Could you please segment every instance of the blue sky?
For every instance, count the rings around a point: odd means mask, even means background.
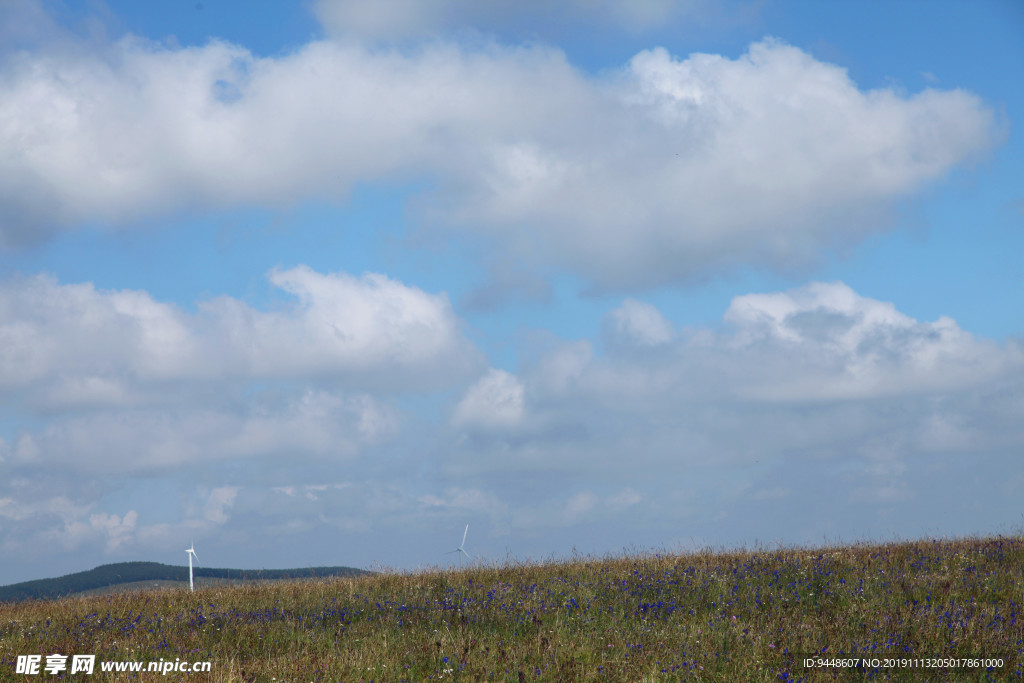
[[[834,542],[1020,531],[1024,421],[1024,153],[1015,127],[1024,107],[1024,9],[1016,2],[721,2],[690,0],[516,2],[315,0],[309,3],[12,1],[0,19],[0,531],[3,583],[73,572],[107,562],[142,559],[181,564],[191,539],[207,566],[282,567],[334,564],[408,569],[445,563],[468,522],[467,550],[488,562],[653,549]]]

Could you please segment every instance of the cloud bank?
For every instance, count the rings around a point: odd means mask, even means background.
[[[499,406],[497,386],[517,388],[516,421],[455,425],[476,436],[467,446],[466,468],[480,463],[499,472],[535,469],[570,472],[585,469],[637,487],[655,472],[753,462],[762,459],[852,459],[882,455],[898,460],[927,453],[1001,449],[1024,443],[1024,433],[1014,416],[1024,401],[1024,348],[1017,340],[1001,345],[965,332],[949,317],[925,323],[900,313],[892,304],[863,297],[842,283],[813,283],[785,292],[736,296],[718,328],[674,329],[654,306],[630,299],[606,315],[601,340],[564,341],[524,364],[519,376],[495,373],[468,391],[459,407],[488,405],[499,415]],[[490,451],[494,459],[479,456],[481,447]]]
[[[536,357],[523,357],[518,372],[481,367],[444,299],[377,276],[322,274],[301,267],[271,272],[274,283],[297,296],[289,305],[266,312],[235,300],[213,299],[189,314],[139,292],[99,291],[86,284],[62,285],[47,277],[9,281],[0,286],[6,358],[0,367],[7,404],[24,426],[0,448],[7,477],[0,487],[0,548],[46,557],[34,539],[47,538],[51,548],[75,549],[91,544],[106,558],[160,548],[177,534],[227,535],[243,548],[324,536],[324,532],[358,535],[464,523],[468,516],[497,536],[524,538],[565,531],[581,542],[628,508],[628,522],[664,545],[681,523],[713,534],[719,520],[746,514],[793,514],[791,536],[808,527],[800,510],[827,510],[840,517],[898,509],[927,518],[949,502],[928,497],[928,480],[935,472],[986,463],[986,473],[1015,458],[1024,442],[1024,348],[1016,341],[998,344],[966,332],[948,317],[924,323],[836,282],[736,297],[713,328],[678,328],[649,303],[630,298],[607,312],[597,338],[557,341]],[[425,389],[447,394],[439,419],[418,420],[414,407],[397,399]],[[426,369],[448,354],[463,360],[439,377]],[[145,504],[116,495],[121,487],[146,489]],[[963,485],[975,492],[1001,483],[976,477]],[[770,540],[771,530],[755,524],[742,527]],[[810,494],[809,484],[832,491],[827,499]],[[347,333],[336,335],[331,325],[345,322]],[[992,501],[1013,499],[992,488]]]
[[[11,247],[89,222],[134,225],[153,215],[239,205],[281,206],[315,197],[343,199],[357,183],[426,180],[431,188],[411,204],[423,224],[497,241],[510,254],[536,266],[569,268],[600,289],[636,288],[692,280],[747,265],[783,270],[805,267],[830,248],[854,243],[883,227],[886,208],[995,146],[1003,134],[990,108],[968,91],[929,89],[909,96],[890,89],[862,91],[843,70],[776,40],[757,42],[736,59],[704,53],[678,59],[661,48],[643,51],[617,72],[593,77],[574,68],[560,51],[544,47],[467,47],[435,42],[408,53],[331,41],[313,42],[288,55],[261,58],[226,42],[177,50],[128,36],[104,50],[9,54],[0,66],[0,239]]]
[[[18,393],[24,402],[48,410],[83,406],[145,404],[179,384],[284,379],[341,383],[350,388],[415,391],[447,386],[454,378],[470,376],[482,362],[482,356],[466,338],[445,294],[430,294],[374,273],[358,278],[344,273],[322,274],[303,266],[270,272],[270,282],[294,298],[279,309],[261,310],[226,295],[197,303],[197,313],[189,313],[140,291],[98,291],[90,284],[61,284],[46,274],[0,284],[0,398]]]

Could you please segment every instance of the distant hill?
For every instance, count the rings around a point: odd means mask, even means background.
[[[188,582],[188,567],[167,565],[153,562],[125,562],[103,565],[91,570],[70,574],[62,577],[23,582],[0,587],[0,602],[14,602],[36,599],[52,599],[87,592],[93,594],[111,589],[116,591],[123,583],[126,590],[165,586],[170,582]],[[339,566],[276,570],[247,570],[198,567],[193,570],[196,583],[203,585],[214,583],[240,583],[244,582],[335,577],[355,577],[373,573],[368,571],[350,567]]]

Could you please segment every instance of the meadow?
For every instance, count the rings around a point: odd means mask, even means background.
[[[773,549],[663,554],[415,572],[390,572],[364,577],[205,588],[192,593],[180,589],[0,605],[0,680],[172,680],[240,682],[531,681],[983,681],[1022,680],[1024,673],[1024,537],[1005,537],[899,542],[810,549]],[[96,673],[16,673],[18,655],[53,655],[95,654]],[[100,673],[100,661],[211,662],[209,673]]]

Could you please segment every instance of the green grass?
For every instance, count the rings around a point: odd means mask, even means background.
[[[14,674],[18,654],[95,654],[100,660],[212,661],[212,673],[168,676],[196,681],[493,681],[538,681],[1021,680],[1024,662],[1024,539],[1017,536],[824,548],[664,554],[534,565],[517,565],[233,587],[204,588],[192,594],[179,590],[0,605],[0,680],[62,680],[55,675],[23,676]],[[886,658],[975,657],[1003,658],[1002,668],[915,668],[807,669],[805,656]],[[97,674],[80,680],[157,680],[161,675]]]

